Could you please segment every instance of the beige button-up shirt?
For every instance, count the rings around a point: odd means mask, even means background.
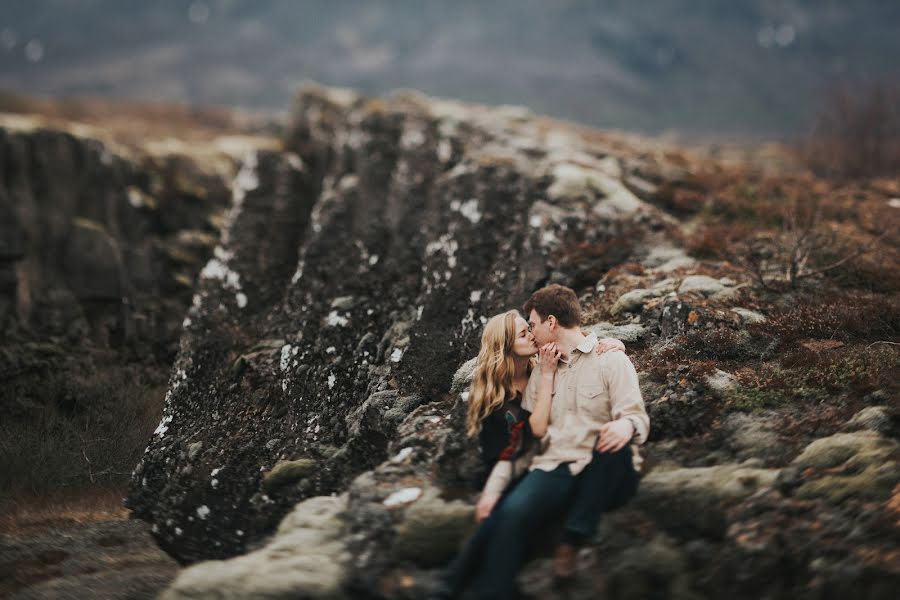
[[[636,371],[631,361],[624,352],[610,351],[599,355],[594,352],[597,342],[596,335],[590,335],[570,354],[568,364],[560,362],[555,375],[548,429],[540,442],[540,447],[530,466],[530,470],[539,469],[549,471],[564,463],[569,463],[570,472],[577,476],[591,460],[600,427],[605,423],[625,417],[632,421],[635,431],[631,444],[635,469],[639,471],[643,461],[636,445],[646,442],[649,431],[649,420],[641,394]],[[537,403],[541,369],[539,364],[531,374],[521,406],[532,413]]]

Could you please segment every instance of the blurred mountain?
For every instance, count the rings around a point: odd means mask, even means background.
[[[641,2],[569,0],[421,1],[229,0],[142,2],[111,0],[37,0],[6,3],[0,21],[0,88],[49,95],[81,95],[227,105],[283,110],[288,106],[298,83],[306,78],[376,94],[398,87],[416,88],[432,95],[496,104],[524,104],[535,111],[599,126],[651,132],[670,130],[700,134],[764,135],[795,132],[807,127],[823,93],[835,79],[888,77],[900,52],[900,3],[880,0],[645,0]]]

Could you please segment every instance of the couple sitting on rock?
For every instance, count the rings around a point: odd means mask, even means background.
[[[584,334],[580,329],[580,305],[573,290],[556,284],[536,291],[524,306],[528,322],[516,310],[495,316],[485,326],[468,399],[467,433],[479,436],[484,460],[492,469],[476,507],[476,518],[481,524],[442,579],[435,598],[454,598],[471,585],[477,598],[504,599],[517,597],[516,574],[536,546],[537,539],[553,523],[563,521],[562,537],[553,560],[554,577],[563,581],[574,577],[577,549],[593,539],[600,516],[626,502],[637,491],[641,458],[635,446],[647,440],[649,421],[638,385],[637,374],[620,341]]]

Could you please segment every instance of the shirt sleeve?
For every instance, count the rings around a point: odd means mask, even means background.
[[[624,352],[609,352],[604,354],[604,371],[607,387],[611,402],[611,419],[616,420],[627,417],[635,427],[634,441],[639,444],[646,442],[649,433],[650,423],[640,389],[637,373],[631,361]]]
[[[539,364],[533,370],[531,374],[527,385],[523,394],[521,405],[524,410],[532,413],[537,402],[538,389],[541,373]]]
[[[501,495],[511,481],[513,468],[512,462],[508,460],[503,460],[497,462],[491,472],[483,489],[483,494],[490,494]]]

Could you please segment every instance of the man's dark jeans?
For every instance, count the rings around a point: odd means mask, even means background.
[[[564,540],[590,540],[594,535],[601,515],[622,505],[636,493],[639,477],[633,468],[631,447],[627,445],[616,453],[599,453],[594,451],[592,460],[578,476],[572,475],[567,464],[563,464],[552,471],[535,470],[528,473],[494,510],[491,516],[483,525],[470,542],[476,542],[483,557],[475,587],[477,599],[507,600],[514,597],[516,574],[526,559],[533,532],[542,530],[545,524],[562,515],[567,515],[564,526]]]

